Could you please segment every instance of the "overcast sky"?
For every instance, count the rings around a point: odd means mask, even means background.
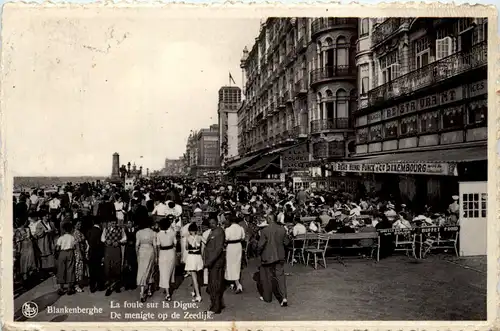
[[[4,8],[2,37],[4,42],[2,59],[4,80],[2,101],[5,121],[8,164],[13,176],[104,175],[110,175],[112,154],[119,152],[122,165],[130,160],[151,169],[161,169],[166,157],[177,158],[183,154],[190,130],[206,127],[217,122],[218,88],[228,84],[228,73],[232,73],[237,85],[241,86],[240,60],[244,46],[251,47],[259,30],[259,19],[219,19],[172,16],[165,10],[124,10],[119,13],[116,9],[68,10],[54,8],[41,10]]]

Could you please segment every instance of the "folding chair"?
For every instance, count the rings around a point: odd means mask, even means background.
[[[403,231],[400,230],[395,232],[395,251],[404,251],[408,257],[411,251],[413,255],[415,258],[415,235],[410,232],[411,230],[407,231],[403,230]]]
[[[288,252],[287,262],[291,264],[293,266],[295,258],[298,257],[300,262],[300,258],[302,261],[305,265],[305,256],[304,251],[306,247],[306,241],[307,243],[306,235],[298,235],[297,237],[293,238],[292,243],[292,250]]]
[[[459,227],[457,226],[454,226],[450,227],[441,227],[439,233],[438,231],[437,243],[437,247],[447,249],[447,248],[454,249],[455,253],[456,256],[459,257],[458,245],[459,235]],[[445,235],[448,234],[449,236]]]
[[[316,242],[317,244],[316,248],[306,248],[305,251],[307,255],[306,265],[309,265],[309,259],[311,254],[314,255],[314,269],[317,269],[318,263],[318,255],[320,255],[321,259],[322,259],[324,264],[324,268],[326,268],[327,264],[326,263],[326,251],[328,246],[329,236],[326,234],[318,234],[316,238]]]

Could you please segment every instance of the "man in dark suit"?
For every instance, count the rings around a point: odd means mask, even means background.
[[[261,230],[260,239],[258,245],[258,251],[261,256],[260,278],[262,283],[262,297],[265,302],[271,302],[273,293],[282,306],[287,306],[287,298],[286,283],[284,271],[285,255],[285,248],[290,242],[285,229],[282,225],[277,224],[275,215],[268,215],[268,221],[269,225]]]
[[[89,261],[88,265],[89,269],[89,286],[92,293],[98,290],[100,291],[104,289],[103,283],[103,276],[101,264],[103,258],[104,250],[103,244],[101,241],[102,229],[100,223],[100,219],[95,218],[93,227],[89,231],[88,235],[89,249]]]
[[[212,217],[209,221],[209,226],[211,230],[205,245],[203,260],[204,258],[204,265],[208,270],[208,286],[207,290],[210,296],[211,305],[209,310],[219,315],[224,308],[223,297],[225,286],[224,282],[225,260],[224,248],[225,238],[225,234],[223,229],[217,225],[217,220]]]

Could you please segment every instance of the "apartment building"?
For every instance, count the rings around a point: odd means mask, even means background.
[[[345,146],[347,141],[353,138],[353,128],[350,113],[355,104],[356,86],[355,43],[357,36],[357,20],[346,18],[269,18],[261,26],[260,32],[250,50],[244,49],[241,67],[245,70],[245,100],[238,111],[238,152],[242,158],[229,166],[231,167],[242,166],[245,162],[249,162],[259,154],[276,154],[286,148],[305,143],[310,154],[309,160],[326,160],[330,158],[341,158],[346,156]],[[272,162],[280,163],[277,158],[268,157],[261,164]],[[304,162],[299,167],[307,168]]]
[[[487,168],[487,18],[361,18],[359,22],[359,38],[357,42],[356,64],[358,68],[358,109],[354,112],[356,136],[355,157],[359,160],[352,162],[340,162],[333,165],[333,170],[351,173],[363,173],[368,191],[377,191],[408,203],[417,205],[449,203],[450,195],[458,193],[458,182],[469,180],[486,180]]]
[[[207,128],[201,129],[193,135],[195,159],[196,160],[191,169],[191,175],[198,177],[203,176],[208,172],[216,171],[220,170],[220,159],[219,136],[219,127],[217,123]]]
[[[236,157],[238,154],[238,124],[237,113],[241,103],[241,89],[236,86],[224,86],[219,89],[218,106],[218,116],[219,134],[221,165],[224,166],[227,160]]]

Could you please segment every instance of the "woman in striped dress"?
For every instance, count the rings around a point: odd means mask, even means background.
[[[153,273],[156,256],[156,233],[150,228],[151,224],[149,216],[141,220],[140,225],[140,229],[136,234],[136,251],[138,262],[137,281],[137,285],[140,286],[140,298],[141,302],[145,302],[147,297],[152,295],[152,291],[150,286],[153,282]]]

